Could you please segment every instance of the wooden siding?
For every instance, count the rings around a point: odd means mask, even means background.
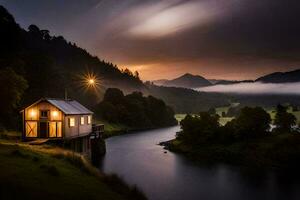
[[[65,138],[72,138],[80,136],[83,136],[91,133],[92,131],[92,124],[88,124],[87,121],[87,117],[88,115],[68,115],[66,116],[65,117],[64,123],[65,125]],[[69,122],[70,118],[74,118],[75,120],[75,126],[71,127],[70,126]],[[84,125],[81,125],[80,122],[80,118],[83,116],[84,118]]]

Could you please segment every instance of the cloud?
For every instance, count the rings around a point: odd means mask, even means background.
[[[228,85],[217,85],[199,88],[195,90],[199,91],[206,92],[229,93],[248,94],[287,94],[300,95],[300,82],[294,83],[289,83],[277,84],[269,83],[256,82],[252,83],[240,83]]]
[[[140,6],[132,10],[129,14],[132,21],[136,21],[136,24],[129,28],[128,33],[133,36],[144,37],[163,37],[173,33],[180,32],[195,26],[207,23],[214,17],[217,15],[217,10],[207,4],[207,2],[199,1],[190,1],[179,3],[175,1],[171,2],[162,1],[162,2],[151,5]]]
[[[171,78],[187,72],[198,74],[211,78],[232,79],[253,79],[259,76],[275,71],[284,71],[299,68],[300,64],[300,1],[294,0],[163,0],[64,0],[43,1],[31,0],[24,1],[14,0],[0,0],[16,17],[17,21],[26,28],[32,22],[57,34],[63,35],[68,39],[103,59],[108,60],[119,65],[135,69],[139,66],[152,66],[141,68],[140,75],[146,79]]]

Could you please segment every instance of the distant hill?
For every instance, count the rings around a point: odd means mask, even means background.
[[[187,73],[175,79],[167,81],[163,83],[163,86],[172,87],[192,88],[195,88],[209,86],[213,84],[203,77],[198,75],[194,75]]]
[[[273,83],[283,83],[300,82],[300,69],[296,70],[287,72],[277,72],[269,74],[265,76],[261,77],[254,81],[257,81],[255,82]]]
[[[244,80],[240,81],[232,80],[222,80],[215,82],[214,86],[215,85],[228,85],[232,84],[245,83],[250,83],[255,81],[249,80]]]
[[[168,81],[170,80],[164,79],[158,79],[160,80],[156,80],[152,81],[154,84],[159,86],[163,85]]]
[[[171,87],[159,86],[152,84],[149,81],[146,85],[148,89],[149,94],[165,101],[167,105],[171,106],[174,109],[175,113],[197,113],[203,111],[208,111],[209,108],[212,108],[226,106],[230,104],[230,96],[225,94],[215,93],[199,92],[195,90],[186,88]]]

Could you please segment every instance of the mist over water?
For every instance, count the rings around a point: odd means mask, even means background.
[[[292,83],[268,83],[256,82],[254,83],[241,83],[226,85],[217,85],[205,87],[197,88],[194,90],[205,92],[211,92],[228,93],[249,94],[277,94],[296,95],[300,95],[300,82]]]

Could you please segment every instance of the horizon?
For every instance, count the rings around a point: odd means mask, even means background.
[[[161,1],[152,0],[140,2],[136,0],[119,2],[103,0],[73,1],[39,1],[31,0],[24,2],[12,0],[0,0],[0,4],[4,5],[14,16],[18,24],[25,29],[31,24],[35,24],[42,29],[46,29],[55,35],[61,35],[100,58],[116,64],[122,69],[126,67],[133,71],[138,71],[142,80],[173,79],[183,74],[188,73],[200,75],[208,79],[237,80],[252,80],[264,75],[274,72],[282,72],[298,69],[300,65],[299,44],[298,36],[300,32],[298,19],[300,15],[297,11],[300,6],[300,2],[276,2],[269,0],[255,2],[247,0],[242,2],[218,0],[213,1],[203,0],[182,1],[178,0],[171,1],[167,0]],[[189,13],[195,13],[190,17]]]
[[[171,79],[161,78],[163,79],[149,80],[143,80],[146,81],[156,81],[167,80],[171,80],[182,77],[183,76],[187,74],[189,74],[195,76],[200,76],[210,81],[212,80],[219,81],[223,81],[221,80],[228,81],[253,81],[257,80],[257,79],[270,74],[279,72],[280,73],[284,73],[294,71],[300,70],[300,68],[296,68],[296,69],[285,71],[274,71],[269,73],[263,74],[254,78],[255,79],[224,79],[222,78],[218,79],[212,78],[208,78],[200,74],[195,74],[187,72],[180,75]]]

